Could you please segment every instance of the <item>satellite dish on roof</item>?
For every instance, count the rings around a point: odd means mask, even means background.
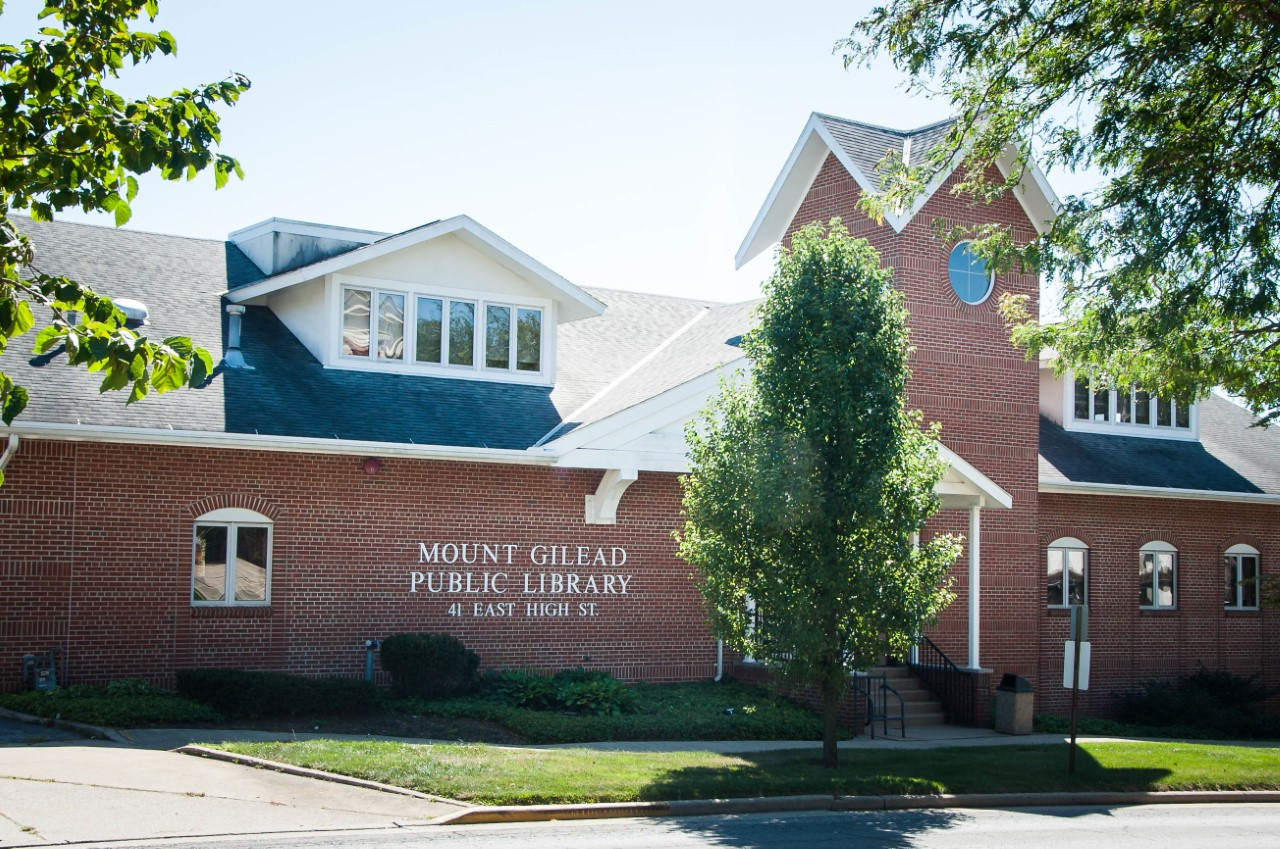
[[[112,301],[116,308],[123,312],[126,318],[125,326],[131,328],[143,326],[148,324],[149,310],[145,304],[137,300],[126,298],[113,298]]]

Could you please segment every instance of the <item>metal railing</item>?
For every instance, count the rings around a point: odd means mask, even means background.
[[[905,703],[900,693],[888,684],[886,675],[855,672],[852,677],[854,690],[862,696],[867,726],[870,730],[870,735],[874,740],[876,723],[882,723],[882,733],[888,735],[889,722],[893,721],[899,723],[901,736],[905,739]],[[896,706],[896,713],[891,709]]]
[[[943,705],[948,724],[972,724],[975,714],[975,679],[970,672],[959,667],[935,644],[927,636],[923,636],[915,659],[910,665],[913,673],[930,689]]]

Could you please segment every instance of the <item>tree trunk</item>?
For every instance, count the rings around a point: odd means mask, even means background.
[[[842,690],[837,681],[830,675],[825,675],[822,686],[824,730],[823,735],[823,743],[822,766],[828,768],[836,768],[838,764],[838,712]]]

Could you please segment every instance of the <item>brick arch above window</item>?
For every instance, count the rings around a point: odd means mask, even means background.
[[[1084,528],[1076,526],[1056,526],[1041,533],[1041,548],[1047,548],[1058,540],[1066,538],[1074,538],[1083,543],[1087,548],[1092,549],[1097,546],[1093,534]]]
[[[1260,538],[1247,533],[1234,533],[1223,538],[1218,544],[1218,548],[1219,552],[1224,552],[1233,546],[1242,545],[1248,546],[1258,552],[1263,551],[1263,544]]]
[[[1164,543],[1172,547],[1180,552],[1184,551],[1185,547],[1178,534],[1167,531],[1149,531],[1142,534],[1135,538],[1133,545],[1135,551],[1136,550],[1151,543]]]
[[[256,495],[245,493],[222,493],[205,497],[189,503],[186,507],[187,518],[193,519],[203,516],[216,510],[231,508],[250,510],[265,516],[273,522],[279,521],[285,510],[276,504]]]

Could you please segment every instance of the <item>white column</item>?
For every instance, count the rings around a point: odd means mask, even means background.
[[[974,669],[980,668],[980,506],[972,506],[969,510],[969,533],[968,538],[969,556],[968,667]]]

